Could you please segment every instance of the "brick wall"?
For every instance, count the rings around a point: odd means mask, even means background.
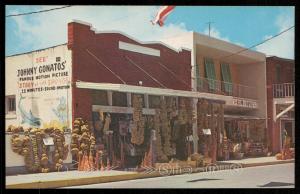
[[[68,24],[68,48],[72,50],[72,61],[73,65],[72,76],[72,82],[74,83],[78,80],[82,81],[102,83],[111,83],[122,84],[123,82],[110,72],[105,66],[110,69],[129,85],[138,85],[138,81],[143,81],[143,86],[164,88],[163,85],[167,88],[182,90],[190,90],[191,84],[191,52],[187,50],[177,52],[161,44],[141,44],[120,33],[101,33],[95,34],[88,25],[73,22]],[[83,117],[84,119],[91,120],[91,98],[89,90],[78,89],[73,86],[73,117]],[[152,56],[118,49],[119,41],[155,49],[160,50],[160,57]],[[159,81],[158,83],[136,67],[125,58],[130,58],[146,71],[153,77]],[[176,76],[176,78],[158,64],[160,62],[173,72]],[[92,53],[95,57],[91,56],[86,49]]]

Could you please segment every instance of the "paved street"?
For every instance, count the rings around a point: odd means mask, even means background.
[[[164,177],[152,178],[135,180],[115,182],[98,184],[69,187],[67,188],[294,188],[294,163],[290,163],[286,164],[281,164],[265,166],[253,167],[246,168],[237,170],[224,170],[212,172],[205,172],[192,174],[188,174]]]

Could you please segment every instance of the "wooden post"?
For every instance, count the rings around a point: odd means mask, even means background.
[[[121,143],[121,149],[120,147],[121,151],[121,168],[125,167],[124,166],[124,144],[122,140]]]
[[[216,161],[216,145],[217,147],[216,142],[216,131],[215,120],[216,122],[214,111],[214,107],[215,107],[214,103],[210,103],[210,108],[211,116],[210,120],[211,136],[210,149],[211,147],[210,152],[210,156],[212,159],[212,163],[215,163]]]

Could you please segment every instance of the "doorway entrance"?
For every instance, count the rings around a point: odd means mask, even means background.
[[[287,131],[287,135],[290,137],[291,137],[292,142],[291,142],[293,147],[294,146],[295,140],[295,133],[294,120],[281,120],[281,121],[280,140],[281,150],[283,147],[283,139],[282,137],[284,129]]]

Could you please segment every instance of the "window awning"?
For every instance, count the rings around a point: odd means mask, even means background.
[[[111,91],[126,92],[130,93],[147,94],[151,95],[168,96],[175,96],[184,97],[195,98],[199,98],[216,101],[220,103],[225,103],[225,100],[220,100],[225,98],[224,97],[223,95],[219,95],[206,93],[197,92],[180,90],[169,89],[165,89],[152,87],[137,86],[124,84],[102,83],[85,82],[81,81],[77,81],[76,83],[76,87],[79,88],[87,89],[104,90]]]

